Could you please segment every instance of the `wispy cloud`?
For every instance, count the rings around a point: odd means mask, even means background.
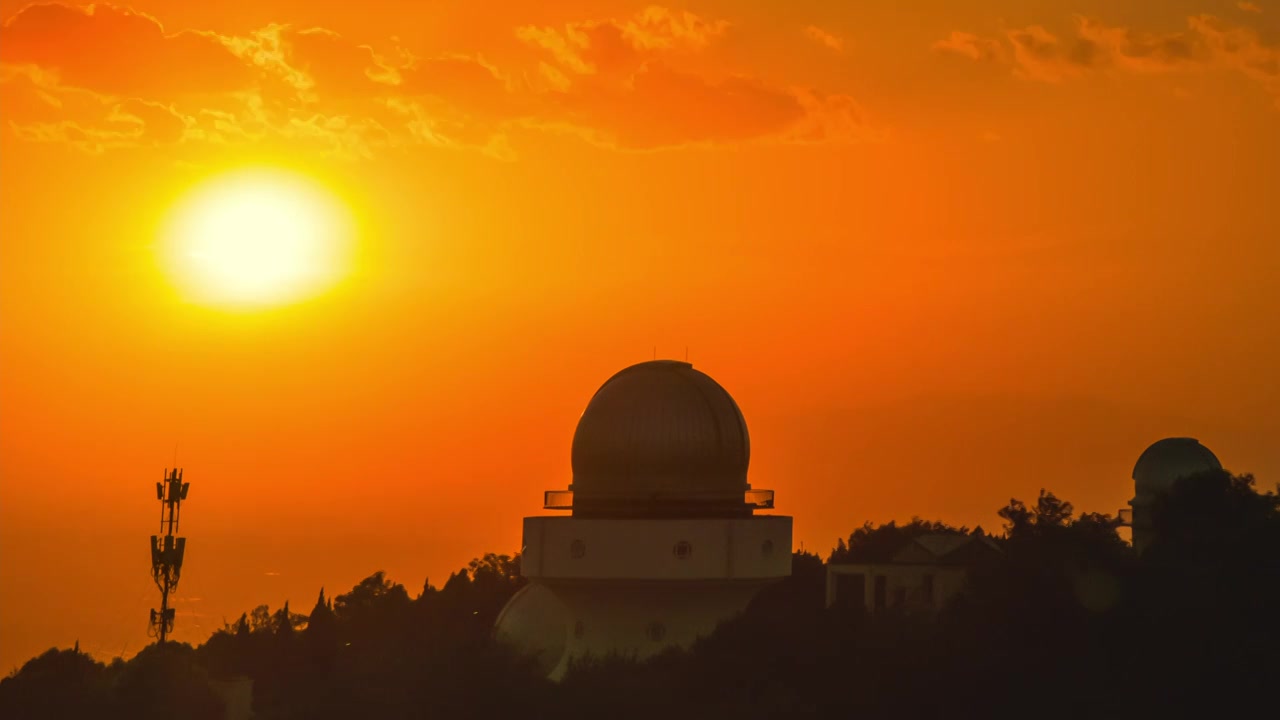
[[[1140,74],[1163,73],[1205,69],[1216,69],[1237,72],[1256,82],[1280,102],[1280,46],[1263,38],[1256,30],[1246,26],[1233,24],[1211,15],[1198,15],[1187,18],[1186,29],[1172,32],[1155,32],[1121,26],[1113,26],[1092,18],[1078,16],[1070,33],[1059,35],[1039,25],[1010,29],[1002,37],[984,38],[959,30],[934,44],[935,48],[979,60],[994,60],[1010,63],[1017,75],[1031,80],[1057,82],[1095,72],[1113,71]]]
[[[831,50],[839,53],[843,51],[844,47],[844,42],[842,38],[822,28],[815,25],[810,25],[805,28],[805,32],[808,37]]]

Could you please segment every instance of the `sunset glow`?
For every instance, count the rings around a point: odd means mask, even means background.
[[[999,531],[998,508],[1048,489],[1081,510],[1114,513],[1132,498],[1135,455],[1160,437],[1197,437],[1232,469],[1275,484],[1280,468],[1280,1],[1153,0],[509,0],[505,2],[86,0],[0,0],[0,675],[53,645],[80,647],[102,660],[141,649],[156,588],[148,574],[147,535],[157,532],[154,486],[167,467],[182,467],[193,488],[181,522],[189,542],[173,638],[195,644],[261,603],[306,611],[322,588],[342,592],[378,569],[417,592],[486,553],[519,551],[523,517],[541,513],[545,490],[569,488],[574,428],[597,388],[621,368],[656,359],[687,360],[730,392],[750,429],[750,487],[777,491],[777,513],[794,517],[794,545],[823,555],[862,523],[921,518]]]

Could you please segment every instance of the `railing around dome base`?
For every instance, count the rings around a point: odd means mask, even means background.
[[[553,510],[572,510],[574,506],[574,492],[570,490],[550,490],[544,492],[544,509]],[[774,490],[747,490],[744,494],[744,505],[752,509],[774,509]]]
[[[559,491],[551,490],[544,492],[544,509],[559,510],[571,510],[573,506],[573,491]]]
[[[775,494],[773,490],[747,490],[744,495],[744,503],[755,509],[770,509],[774,508],[774,496]]]

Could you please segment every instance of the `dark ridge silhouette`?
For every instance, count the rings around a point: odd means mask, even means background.
[[[1258,493],[1252,477],[1215,470],[1181,479],[1153,511],[1153,543],[1140,557],[1118,537],[1113,517],[1075,511],[1070,504],[1043,490],[1033,504],[1013,500],[999,512],[1005,527],[996,535],[919,520],[858,528],[831,552],[831,560],[882,562],[921,537],[947,535],[985,538],[1001,550],[971,565],[964,589],[936,613],[856,613],[824,605],[827,564],[815,553],[794,553],[792,576],[760,592],[745,612],[687,651],[669,651],[642,663],[616,656],[575,661],[559,685],[545,680],[533,661],[495,641],[492,630],[497,613],[522,585],[517,557],[489,554],[452,574],[439,589],[427,582],[416,597],[379,571],[332,598],[322,589],[308,616],[260,605],[194,648],[176,643],[149,647],[130,660],[102,664],[75,650],[49,650],[0,682],[0,718],[210,718],[230,716],[234,698],[225,688],[251,686],[255,718],[501,718],[514,716],[627,719],[831,717],[886,718],[985,717],[1035,718],[1229,716],[1272,705],[1280,642],[1280,505],[1274,493]]]

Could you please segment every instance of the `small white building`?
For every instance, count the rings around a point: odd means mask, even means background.
[[[963,589],[969,571],[974,565],[1002,552],[990,538],[983,535],[934,533],[914,538],[884,562],[866,563],[831,563],[827,565],[826,606],[872,612],[890,609],[906,611],[933,611],[941,608]]]
[[[735,401],[723,387],[687,363],[663,360],[638,364],[613,375],[592,397],[577,426],[572,445],[573,480],[567,491],[547,491],[543,508],[570,512],[569,517],[541,516],[524,518],[521,572],[530,582],[512,598],[496,620],[496,635],[535,655],[550,678],[560,679],[574,658],[618,654],[642,659],[671,646],[686,646],[743,610],[758,589],[791,574],[792,518],[755,515],[756,510],[773,508],[773,491],[751,489],[747,482],[750,447],[746,423]]]

